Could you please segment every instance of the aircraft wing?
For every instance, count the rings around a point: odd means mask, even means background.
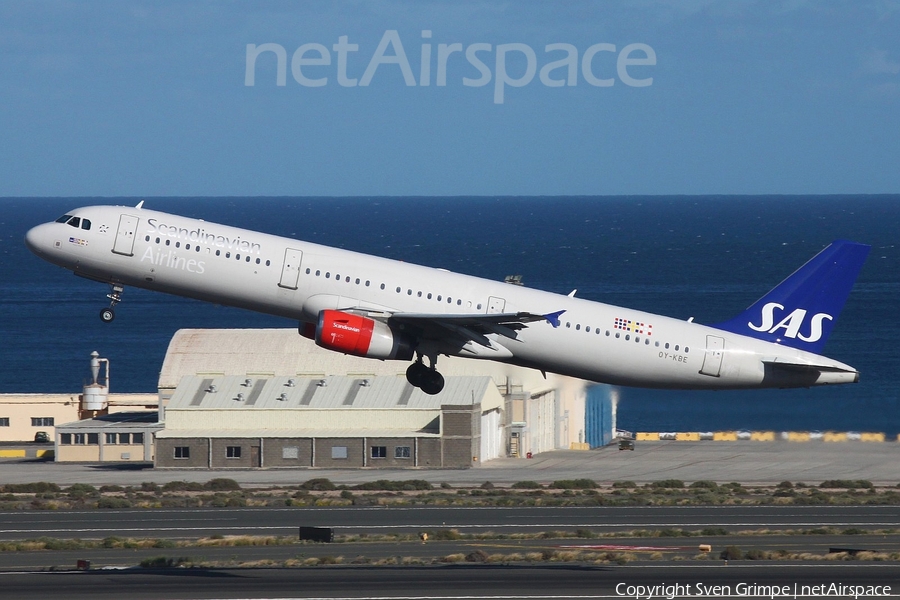
[[[526,312],[517,313],[473,314],[433,314],[411,313],[393,313],[388,319],[389,324],[416,331],[421,337],[429,339],[440,339],[455,338],[464,343],[470,341],[486,347],[493,346],[486,335],[493,333],[513,340],[517,338],[517,332],[534,322],[547,321],[558,327],[558,314],[542,315]]]

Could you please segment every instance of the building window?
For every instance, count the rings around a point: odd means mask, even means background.
[[[60,436],[60,444],[66,445],[70,445],[72,442],[72,437],[70,433],[62,433]]]
[[[174,447],[174,459],[190,459],[190,448],[182,446],[180,447]]]
[[[131,434],[129,433],[120,433],[119,436],[119,443],[122,444],[130,444],[131,442],[130,437],[131,439]]]
[[[371,446],[371,458],[386,458],[387,455],[386,450],[386,446]]]
[[[10,425],[10,421],[9,417],[0,417],[0,427],[9,427]]]
[[[54,417],[32,417],[31,422],[32,426],[37,427],[41,427],[54,426]]]
[[[132,436],[132,443],[135,444],[143,444],[144,442],[144,435],[143,431],[138,433],[133,433]]]
[[[331,449],[331,459],[347,459],[348,455],[347,448],[346,446],[333,446]]]
[[[226,458],[237,459],[241,458],[241,446],[226,446]]]
[[[92,445],[98,445],[99,443],[99,433],[88,433],[87,436],[87,444]]]
[[[395,459],[406,459],[411,458],[411,447],[407,446],[399,446],[395,448]]]
[[[299,447],[291,446],[287,447],[282,447],[282,459],[299,459]]]
[[[113,433],[106,433],[105,436],[105,444],[109,445],[116,444],[117,444],[117,440],[118,438],[117,434]]]
[[[76,433],[74,434],[73,435],[73,444],[82,445],[85,443],[85,434],[83,433]]]

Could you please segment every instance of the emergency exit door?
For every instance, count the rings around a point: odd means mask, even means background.
[[[302,253],[300,250],[288,248],[285,252],[285,256],[279,286],[284,288],[297,290],[300,272],[300,265],[302,257]]]
[[[115,238],[113,252],[119,254],[127,256],[133,256],[133,249],[138,221],[138,217],[129,215],[122,214],[120,218],[119,224]]]
[[[709,335],[707,338],[707,345],[703,363],[700,372],[701,374],[718,377],[720,373],[723,356],[724,344],[724,339],[720,337]]]

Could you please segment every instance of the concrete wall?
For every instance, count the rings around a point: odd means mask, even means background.
[[[333,430],[337,422],[342,429],[365,431],[375,429],[395,429],[416,430],[441,414],[438,409],[342,409],[338,408],[322,409],[295,408],[289,409],[178,408],[168,407],[166,411],[166,430],[193,429],[232,430],[264,429]]]
[[[156,439],[156,451],[155,466],[159,467],[180,468],[208,468],[209,454],[209,440],[205,438],[189,438],[185,439],[167,438]],[[175,458],[175,447],[189,447],[189,459]]]

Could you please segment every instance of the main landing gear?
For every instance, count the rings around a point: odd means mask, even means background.
[[[101,310],[100,315],[101,320],[106,323],[111,323],[115,317],[114,307],[123,300],[121,296],[124,290],[123,286],[115,284],[110,284],[111,291],[107,296],[110,301],[110,306]]]
[[[425,393],[429,395],[436,395],[444,388],[444,379],[442,375],[436,371],[436,357],[430,357],[431,366],[427,367],[423,362],[421,355],[418,355],[416,361],[406,370],[406,376],[409,383],[415,387],[419,388]]]

